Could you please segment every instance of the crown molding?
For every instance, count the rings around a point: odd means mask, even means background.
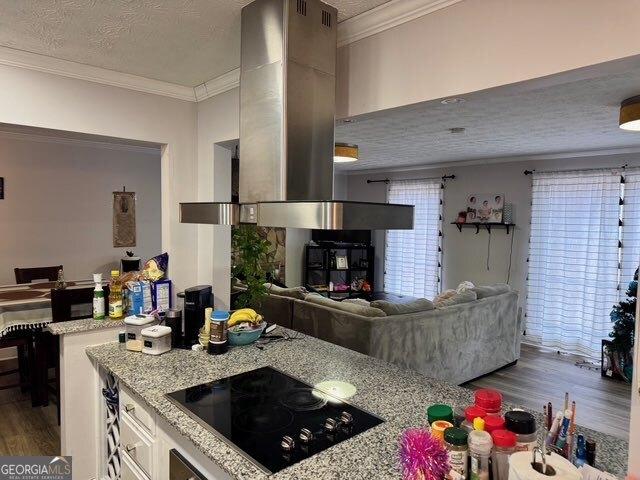
[[[23,68],[117,87],[188,101],[195,101],[194,88],[179,85],[139,76],[110,70],[47,56],[0,46],[0,65],[4,65]]]
[[[455,160],[426,164],[384,168],[385,167],[341,170],[336,169],[336,173],[349,176],[358,175],[369,175],[384,174],[392,172],[409,172],[454,167],[458,167],[499,164],[532,161],[552,160],[561,159],[576,159],[585,157],[604,156],[610,156],[640,153],[640,146],[623,147],[576,151],[572,151],[533,155],[529,155],[506,157],[495,157],[481,158],[469,160]]]
[[[194,89],[195,95],[195,100],[199,102],[214,96],[238,87],[240,78],[240,69],[237,68],[195,87]]]
[[[342,22],[338,26],[338,48],[392,28],[460,2],[463,0],[393,0]]]
[[[0,137],[11,140],[24,141],[72,146],[78,146],[90,148],[97,148],[109,150],[123,151],[146,154],[156,155],[160,155],[161,151],[160,147],[147,146],[108,142],[104,141],[81,139],[77,138],[61,137],[50,135],[41,135],[33,133],[16,132],[4,131],[0,131]]]

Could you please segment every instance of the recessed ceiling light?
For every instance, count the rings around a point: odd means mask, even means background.
[[[441,100],[441,104],[446,105],[457,104],[464,103],[466,100],[464,98],[456,97],[452,97]]]
[[[466,130],[466,128],[462,127],[453,127],[448,129],[451,134],[461,134],[465,132]]]
[[[335,143],[334,163],[348,163],[357,161],[358,157],[359,149],[357,145],[345,143]]]
[[[640,95],[626,99],[622,102],[620,108],[619,123],[619,127],[624,130],[631,131],[640,131]]]

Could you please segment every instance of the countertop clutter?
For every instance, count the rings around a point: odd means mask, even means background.
[[[398,459],[398,441],[406,428],[427,426],[426,410],[429,405],[440,403],[463,407],[473,403],[473,391],[454,386],[320,340],[288,331],[291,339],[271,343],[259,348],[254,345],[232,348],[225,355],[211,356],[202,351],[172,350],[158,357],[124,350],[117,342],[88,347],[85,352],[101,366],[116,375],[124,385],[137,394],[160,416],[190,441],[198,449],[236,479],[309,479],[328,478],[369,479],[400,478]],[[353,385],[355,392],[349,402],[382,418],[383,423],[272,475],[267,475],[252,462],[191,418],[164,395],[170,392],[266,366],[271,366],[312,385],[325,381],[339,380]],[[628,443],[610,436],[578,427],[578,431],[595,440],[599,446],[595,465],[618,476],[626,473]],[[542,426],[542,415],[531,411]],[[509,409],[515,406],[507,404],[504,408]]]

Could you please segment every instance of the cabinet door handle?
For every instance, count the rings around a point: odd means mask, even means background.
[[[136,445],[134,444],[128,444],[125,446],[125,450],[128,452],[130,452],[136,449]]]
[[[125,410],[127,413],[131,412],[135,410],[135,405],[131,404],[126,404],[125,406]]]

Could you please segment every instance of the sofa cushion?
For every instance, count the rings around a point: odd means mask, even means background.
[[[397,315],[414,313],[432,310],[435,308],[434,303],[429,300],[422,298],[405,303],[395,303],[383,300],[374,300],[369,306],[380,309],[385,312],[386,315]]]
[[[340,302],[327,298],[316,293],[310,293],[305,297],[305,301],[343,311],[345,312],[368,317],[384,317],[386,316],[385,312],[380,309],[367,306],[360,305],[353,303],[348,303]]]
[[[266,283],[265,286],[268,290],[269,294],[274,295],[288,297],[303,300],[308,293],[308,292],[305,288],[301,286],[288,288],[283,288],[271,283]]]
[[[466,291],[452,295],[447,298],[438,300],[434,303],[436,308],[443,308],[463,303],[466,303],[477,300],[478,297],[475,291],[471,290],[466,290]]]
[[[370,302],[367,300],[363,298],[349,298],[342,300],[342,303],[350,303],[363,306],[368,307],[370,306]]]
[[[476,293],[478,299],[489,297],[502,294],[507,293],[511,290],[510,286],[506,284],[502,284],[498,283],[498,284],[482,286],[477,286],[473,289]]]

